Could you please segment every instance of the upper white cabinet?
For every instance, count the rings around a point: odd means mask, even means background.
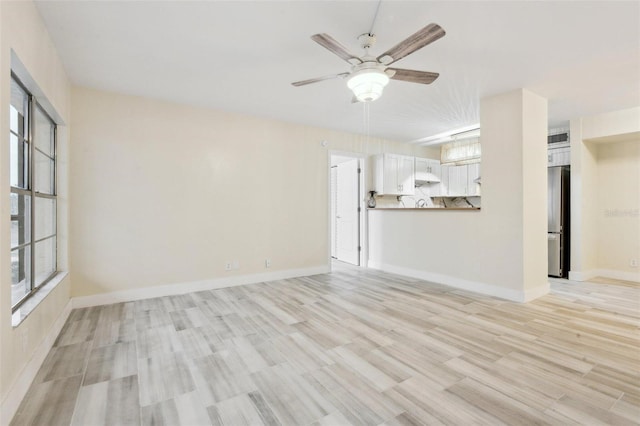
[[[398,171],[398,180],[400,184],[400,190],[403,195],[415,195],[415,172],[414,157],[404,156],[399,156],[398,162],[399,166]]]
[[[423,189],[428,186],[428,191],[421,192],[431,197],[457,197],[480,196],[480,184],[476,182],[480,177],[480,163],[461,165],[441,165],[438,160],[393,154],[380,154],[375,156],[373,160],[374,190],[380,195],[415,195],[415,186],[416,182],[423,185]]]
[[[440,161],[433,159],[415,157],[415,180],[419,182],[426,182],[431,183],[436,182],[440,182],[441,178],[441,168]]]
[[[395,154],[378,154],[374,160],[374,170],[375,184],[374,190],[380,195],[415,195],[414,162],[414,157]]]
[[[478,182],[481,176],[480,163],[467,164],[467,196],[481,196],[480,190],[481,186]]]
[[[442,185],[440,182],[442,181],[440,161],[433,159],[415,157],[415,180],[417,185],[419,183],[427,186],[429,197],[435,197],[442,196]]]

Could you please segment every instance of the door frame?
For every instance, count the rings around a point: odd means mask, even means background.
[[[360,182],[359,183],[358,206],[360,207],[359,220],[359,245],[361,249],[359,253],[359,267],[366,267],[367,263],[368,255],[367,220],[366,209],[366,194],[367,184],[365,186],[367,173],[367,155],[362,153],[334,150],[329,150],[327,158],[327,231],[327,262],[331,271],[332,266],[331,246],[332,242],[331,227],[331,202],[331,161],[333,156],[340,156],[353,158],[358,160],[358,165],[361,171],[359,175]]]

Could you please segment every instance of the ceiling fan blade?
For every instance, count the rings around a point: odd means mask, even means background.
[[[301,81],[299,81],[291,83],[292,85],[297,87],[314,83],[326,80],[337,78],[343,78],[349,75],[351,73],[347,72],[344,72],[346,73],[342,73],[324,76]]]
[[[388,50],[377,58],[377,60],[386,65],[388,65],[399,60],[425,46],[437,40],[446,34],[444,30],[438,24],[431,23],[395,46]]]
[[[391,79],[424,84],[429,84],[439,77],[439,73],[412,70],[392,68],[387,68],[385,72],[388,74]],[[390,71],[394,73],[388,72]]]
[[[362,61],[355,55],[349,52],[347,48],[328,34],[323,33],[319,34],[316,34],[311,37],[311,39],[346,61],[352,63],[362,63]]]

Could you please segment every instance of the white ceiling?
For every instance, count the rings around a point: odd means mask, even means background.
[[[364,104],[351,104],[351,96],[344,80],[332,80],[296,88],[290,82],[349,70],[349,65],[310,39],[314,33],[327,32],[360,55],[357,36],[370,30],[377,1],[220,1],[198,2],[173,1],[151,2],[39,1],[38,6],[74,84],[359,133],[364,133]],[[563,126],[571,118],[640,105],[640,2],[589,2],[383,1],[373,30],[379,41],[372,51],[379,54],[432,21],[446,30],[446,36],[393,65],[397,67],[438,72],[441,77],[429,86],[391,80],[381,99],[370,104],[370,134],[406,142],[479,122],[479,98],[523,87],[549,99],[549,127]]]

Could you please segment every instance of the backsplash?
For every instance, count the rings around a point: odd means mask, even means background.
[[[463,197],[451,198],[453,197],[430,197],[429,185],[423,185],[415,188],[415,195],[409,196],[402,196],[399,202],[396,196],[376,196],[376,207],[381,208],[415,208],[420,200],[424,200],[425,207],[437,207],[441,208],[450,207],[470,207]],[[477,196],[470,196],[465,199],[475,207],[481,207],[481,197]]]

